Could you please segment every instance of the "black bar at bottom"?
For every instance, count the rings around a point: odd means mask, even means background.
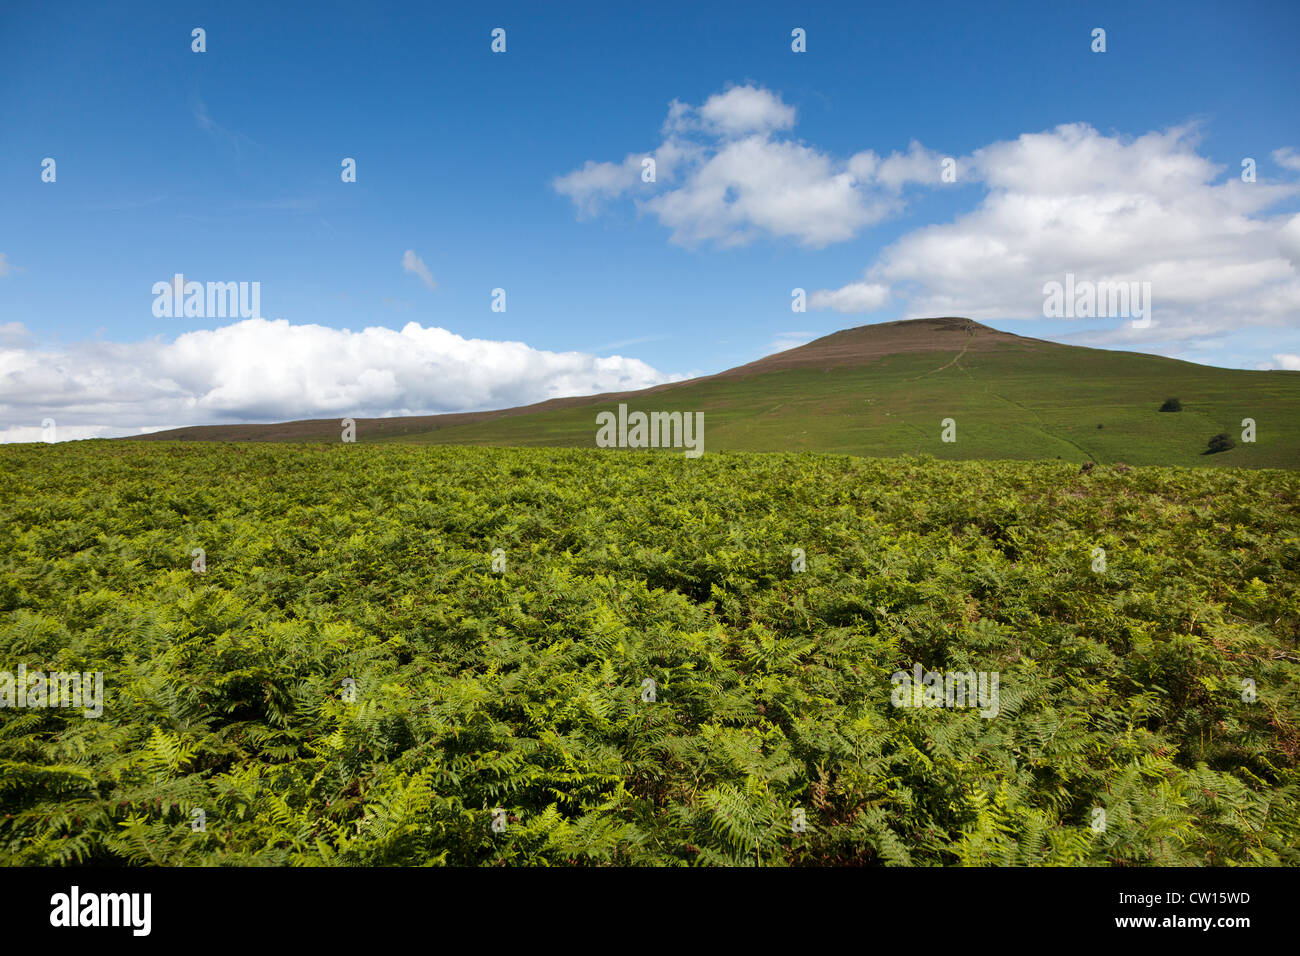
[[[0,898],[6,944],[34,937],[116,937],[129,945],[154,940],[170,944],[208,940],[370,945],[402,939],[388,933],[455,930],[480,941],[537,943],[546,938],[651,949],[675,940],[697,950],[716,944],[730,953],[742,938],[768,943],[779,927],[799,932],[849,933],[866,944],[883,921],[920,940],[975,942],[986,931],[990,940],[1046,930],[1056,939],[1202,939],[1228,944],[1261,931],[1279,933],[1294,883],[1286,869],[748,869],[206,869],[32,869],[0,869]],[[87,922],[118,922],[116,926],[70,925]]]

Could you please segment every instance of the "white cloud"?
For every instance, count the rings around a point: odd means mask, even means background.
[[[797,114],[794,108],[785,104],[780,97],[765,89],[748,86],[738,86],[712,96],[698,109],[699,117],[709,128],[724,136],[733,137],[754,133],[763,133],[792,128]]]
[[[777,333],[766,349],[768,354],[789,350],[806,344],[818,337],[818,333],[807,331],[789,331]]]
[[[7,261],[7,257],[5,253],[0,252],[0,277],[7,276],[17,268],[13,266]]]
[[[1300,355],[1283,353],[1281,354],[1274,354],[1272,357],[1275,364],[1273,367],[1285,370],[1300,370]]]
[[[142,434],[155,429],[122,429],[109,426],[66,426],[58,427],[57,423],[52,437],[39,425],[18,425],[0,428],[0,444],[45,442],[51,440],[59,442],[99,438],[121,437],[127,435]]]
[[[653,195],[658,183],[672,183],[682,162],[699,153],[698,148],[686,142],[669,139],[653,150],[643,153],[628,153],[621,163],[587,161],[582,168],[555,178],[552,183],[553,188],[573,202],[579,217],[585,219],[599,214],[609,202],[630,194],[645,196]],[[647,183],[643,178],[645,158],[654,158],[655,182]]]
[[[33,338],[32,334],[22,322],[0,323],[0,346],[7,345],[17,345],[25,342]]]
[[[1293,171],[1300,171],[1300,152],[1293,148],[1289,147],[1286,147],[1275,150],[1270,154],[1274,162],[1283,167]]]
[[[1295,325],[1300,318],[1300,216],[1269,216],[1268,209],[1300,193],[1296,183],[1243,183],[1197,152],[1194,127],[1182,127],[1132,138],[1103,135],[1085,124],[1071,124],[989,145],[959,163],[959,175],[982,184],[986,192],[978,206],[948,222],[918,228],[887,247],[865,271],[864,281],[906,291],[906,316],[961,315],[978,319],[1041,318],[1044,283],[1074,274],[1078,280],[1150,282],[1153,305],[1151,327],[1137,330],[1126,317],[1112,318],[1115,328],[1078,335],[1086,344],[1132,346],[1213,338],[1241,327]],[[838,289],[850,299],[862,281]]]
[[[772,142],[756,136],[728,142],[690,175],[685,185],[646,201],[646,208],[657,214],[661,222],[672,229],[674,240],[688,245],[711,240],[723,245],[742,244],[762,234],[794,238],[803,244],[815,247],[852,238],[861,228],[884,217],[889,208],[887,203],[872,201],[857,190],[853,176],[827,156],[805,146],[789,142]]]
[[[699,109],[674,99],[662,128],[663,142],[652,152],[627,154],[621,162],[587,161],[582,167],[555,179],[552,187],[572,200],[580,219],[597,214],[611,201],[632,195],[641,210],[649,212],[672,231],[672,241],[689,246],[710,241],[724,247],[742,244],[763,236],[792,239],[811,248],[846,240],[903,207],[898,191],[906,184],[939,182],[939,157],[914,143],[909,153],[880,158],[870,150],[842,159],[777,134],[794,127],[797,112],[769,90],[743,85],[709,97]],[[648,154],[656,158],[656,182],[648,185],[641,180],[641,162]]]
[[[894,153],[882,160],[877,160],[874,153],[869,152],[853,157],[850,162],[856,161],[864,171],[870,168],[872,177],[884,187],[896,191],[909,184],[935,185],[940,179],[942,161],[947,157],[927,149],[916,141],[911,141],[908,153]],[[956,169],[957,178],[961,180],[963,171],[959,163]]]
[[[404,271],[414,274],[430,289],[434,289],[436,284],[429,270],[423,260],[409,248],[403,255],[402,264]]]
[[[506,408],[556,397],[638,389],[674,380],[637,359],[534,349],[523,343],[464,338],[446,330],[408,323],[399,331],[375,326],[356,332],[313,325],[292,325],[284,320],[251,319],[217,329],[188,332],[170,343],[154,340],[135,343],[84,342],[64,350],[0,348],[0,436],[35,427],[47,416],[56,419],[60,438],[135,434],[142,430],[185,425],[338,417],[371,417]]]
[[[1279,248],[1296,270],[1300,272],[1300,213],[1290,218],[1288,222],[1279,229],[1278,234]]]
[[[571,198],[578,210],[579,216],[584,218],[592,216],[599,212],[605,201],[620,197],[634,187],[634,182],[639,178],[641,166],[639,157],[629,154],[622,163],[587,161],[582,168],[556,178],[553,182],[553,189]]]
[[[814,291],[809,298],[809,307],[815,310],[832,310],[843,313],[862,313],[874,311],[884,306],[890,298],[890,291],[888,286],[875,283],[855,282],[835,290],[822,290]]]

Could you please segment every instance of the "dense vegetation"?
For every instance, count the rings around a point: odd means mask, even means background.
[[[353,445],[84,444],[0,447],[0,669],[103,671],[106,705],[97,720],[68,709],[0,709],[0,864],[1300,864],[1300,519],[1300,476],[1290,472],[899,460],[800,455],[736,455]],[[914,666],[1000,673],[1001,712],[891,706],[891,675]],[[792,570],[794,548],[806,550],[806,572]],[[206,573],[191,570],[194,549],[205,550]],[[796,807],[806,813],[807,832],[792,832]]]

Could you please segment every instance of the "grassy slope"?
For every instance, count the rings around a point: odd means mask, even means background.
[[[1034,350],[1010,347],[958,356],[954,351],[892,355],[866,365],[825,370],[790,370],[743,378],[714,378],[630,401],[629,409],[704,411],[706,451],[814,451],[874,456],[926,453],[944,459],[1054,459],[1160,465],[1300,468],[1300,373],[1240,371],[1205,367],[1147,355],[1035,343]],[[615,400],[590,405],[398,435],[382,440],[435,443],[589,447],[594,444],[596,411],[616,407]],[[1244,417],[1257,421],[1257,441],[1216,456],[1201,455],[1210,436],[1224,430],[1239,440]],[[957,442],[940,442],[940,421],[947,416],[957,421]],[[1185,406],[1181,413],[1158,413],[1162,400],[1178,395]]]

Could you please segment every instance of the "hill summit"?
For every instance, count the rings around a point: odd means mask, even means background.
[[[839,331],[805,344],[720,373],[720,377],[750,375],[795,368],[829,368],[864,364],[892,354],[918,352],[983,350],[1009,344],[1031,344],[1039,341],[996,330],[970,319],[957,317],[939,317],[896,321],[862,326]]]

